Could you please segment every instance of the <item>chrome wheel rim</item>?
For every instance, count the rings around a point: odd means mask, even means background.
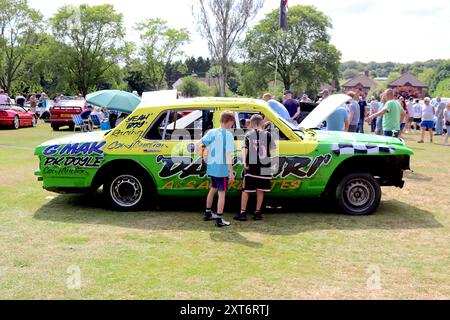
[[[19,119],[20,118],[16,117],[14,119],[14,126],[17,130],[19,127]]]
[[[362,179],[353,179],[347,183],[344,189],[343,194],[346,203],[353,211],[358,212],[363,212],[373,204],[375,200],[375,190],[372,184],[366,180]]]
[[[141,199],[143,195],[143,189],[140,181],[136,178],[130,175],[121,175],[114,180],[111,185],[110,189],[110,193],[113,200],[119,205],[123,207],[131,207],[137,204]]]
[[[36,125],[36,119],[34,116],[32,119],[32,126],[35,127]]]

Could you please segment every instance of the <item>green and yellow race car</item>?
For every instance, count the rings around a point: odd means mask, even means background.
[[[205,161],[195,151],[195,144],[209,129],[218,127],[220,113],[226,110],[234,111],[237,119],[234,130],[236,153],[233,160],[236,179],[230,187],[229,195],[239,195],[242,188],[242,168],[240,156],[243,137],[246,131],[245,122],[254,114],[262,114],[270,123],[270,130],[278,138],[272,187],[268,197],[286,198],[305,197],[324,197],[335,200],[346,214],[363,215],[374,213],[380,203],[382,186],[404,187],[403,172],[409,169],[410,157],[413,153],[401,139],[371,135],[318,130],[323,120],[347,100],[348,96],[340,94],[324,100],[298,127],[279,117],[263,100],[228,98],[203,98],[174,100],[164,103],[142,102],[129,117],[112,130],[77,134],[45,142],[36,148],[35,153],[39,158],[40,167],[35,173],[43,184],[44,189],[55,192],[84,192],[96,190],[103,186],[103,193],[109,205],[115,210],[138,210],[153,204],[157,196],[201,196],[206,194],[210,187]]]

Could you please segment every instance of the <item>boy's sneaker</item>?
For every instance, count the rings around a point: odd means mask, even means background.
[[[255,212],[254,216],[253,217],[254,220],[258,221],[263,220],[262,214],[259,212]]]
[[[245,212],[241,212],[241,213],[237,215],[232,219],[243,222],[246,221],[247,221],[246,213]]]
[[[231,223],[227,221],[226,221],[222,218],[217,218],[215,223],[216,227],[220,228],[228,226],[230,226]]]
[[[204,221],[209,221],[213,220],[217,218],[217,215],[215,214],[211,211],[206,210],[204,214]]]

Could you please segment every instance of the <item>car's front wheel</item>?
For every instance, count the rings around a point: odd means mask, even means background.
[[[371,175],[367,173],[355,173],[344,176],[336,188],[336,199],[339,206],[346,214],[353,215],[368,215],[373,213],[379,206],[381,199],[381,189],[377,180]]]
[[[124,169],[111,174],[107,177],[103,187],[103,192],[108,205],[113,209],[123,211],[133,211],[143,209],[149,198],[150,189],[149,182],[144,178],[147,177],[137,170],[128,169]]]
[[[37,117],[34,117],[33,115],[32,120],[32,127],[36,127],[37,123]]]

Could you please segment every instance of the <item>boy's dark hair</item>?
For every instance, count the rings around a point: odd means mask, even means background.
[[[220,118],[220,122],[224,124],[228,123],[229,122],[235,122],[235,114],[231,111],[225,111],[221,113]]]
[[[250,118],[250,122],[253,127],[260,127],[263,121],[263,120],[262,116],[258,115],[254,115]]]

